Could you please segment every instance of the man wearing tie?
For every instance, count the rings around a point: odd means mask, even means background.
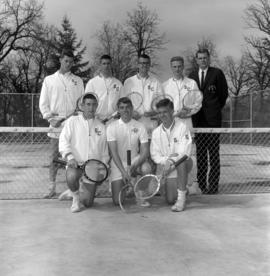
[[[222,117],[222,109],[225,105],[228,94],[228,87],[226,79],[222,70],[210,66],[210,55],[208,49],[199,49],[196,54],[196,60],[199,68],[191,73],[189,77],[195,80],[203,94],[203,98],[202,107],[199,112],[193,115],[192,118],[193,126],[201,128],[217,128],[221,127]],[[197,178],[199,186],[203,193],[214,194],[218,193],[218,186],[220,175],[219,137],[221,136],[217,133],[197,133],[195,137],[197,160]],[[208,171],[208,154],[209,156],[209,162],[210,168],[208,177],[207,177]],[[207,186],[207,179],[209,185]]]

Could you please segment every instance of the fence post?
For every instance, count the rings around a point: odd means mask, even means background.
[[[253,91],[251,91],[250,94],[250,128],[254,127],[253,126]],[[254,134],[250,133],[250,144],[254,143],[253,142],[253,135]]]

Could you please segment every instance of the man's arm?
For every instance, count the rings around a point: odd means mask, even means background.
[[[48,120],[51,116],[52,118],[52,114],[50,110],[50,106],[48,94],[48,88],[47,79],[45,78],[42,85],[41,94],[40,92],[39,107],[40,111],[43,117],[43,118]]]
[[[167,157],[163,155],[160,149],[161,147],[161,143],[160,136],[154,131],[152,135],[152,137],[150,147],[150,151],[151,157],[156,164],[160,164],[164,165],[166,163]]]
[[[222,108],[223,108],[226,102],[228,95],[228,87],[226,79],[224,73],[219,68],[219,72],[217,78],[217,85],[218,85],[217,89],[219,100],[221,107]]]
[[[141,143],[140,148],[140,155],[138,159],[131,165],[130,172],[131,175],[136,174],[136,172],[137,168],[141,166],[147,159],[149,156],[149,146],[148,141],[144,143]]]
[[[122,175],[123,179],[123,180],[126,184],[130,179],[130,178],[127,171],[126,171],[120,158],[118,152],[117,146],[117,142],[115,141],[108,141],[109,150],[111,155],[113,159],[113,160],[120,171]]]
[[[59,152],[61,153],[62,157],[68,161],[68,166],[75,167],[79,166],[78,165],[72,152],[71,142],[72,132],[71,119],[70,119],[68,120],[67,120],[62,131],[61,131],[59,139]]]

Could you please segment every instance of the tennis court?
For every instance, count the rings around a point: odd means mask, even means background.
[[[259,194],[257,195],[209,195],[193,196],[189,198],[186,210],[180,213],[172,213],[160,197],[155,198],[157,206],[140,213],[132,214],[125,214],[112,205],[110,198],[97,198],[94,207],[78,214],[72,214],[69,209],[71,202],[67,201],[61,202],[57,200],[0,200],[1,228],[0,243],[2,247],[0,254],[1,261],[0,268],[0,275],[11,276],[47,276],[122,275],[147,275],[220,276],[265,276],[270,275],[270,248],[269,244],[270,204],[270,194]]]

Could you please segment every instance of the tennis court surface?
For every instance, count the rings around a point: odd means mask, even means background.
[[[227,276],[270,275],[270,194],[248,194],[246,195],[199,195],[189,197],[186,211],[179,213],[171,212],[160,196],[155,198],[155,207],[147,209],[143,212],[132,214],[125,214],[118,208],[113,206],[110,198],[97,198],[94,207],[77,214],[72,214],[69,209],[71,202],[67,201],[61,202],[57,200],[0,200],[1,229],[0,242],[1,246],[0,257],[0,275],[7,276],[51,276],[118,275],[204,275]]]

